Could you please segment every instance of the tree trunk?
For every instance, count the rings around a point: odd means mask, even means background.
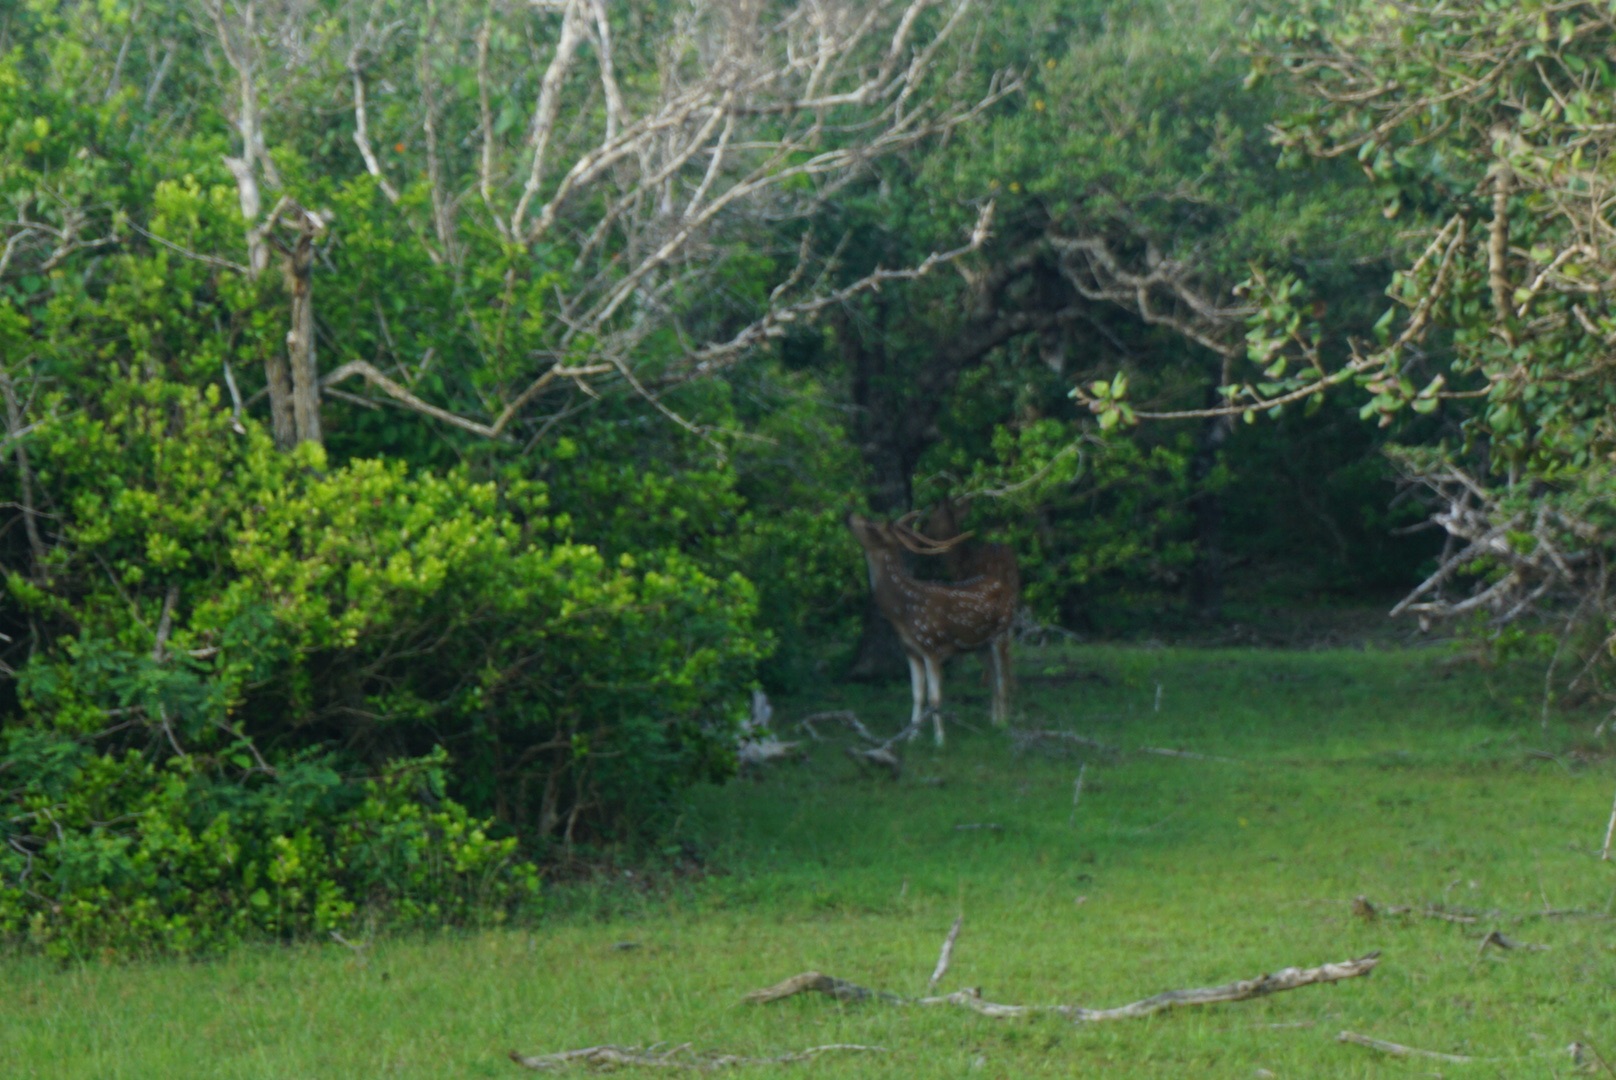
[[[910,482],[913,460],[903,444],[905,421],[897,407],[899,395],[892,394],[885,382],[894,376],[888,371],[888,358],[880,345],[868,346],[844,314],[833,322],[844,363],[852,376],[856,441],[870,474],[869,506],[878,517],[900,514],[909,507],[912,497]],[[908,669],[897,634],[877,608],[872,594],[866,594],[861,631],[848,672],[850,678],[875,681],[905,677]],[[884,322],[885,306],[879,299],[875,305],[879,320]]]
[[[293,441],[322,443],[319,378],[316,362],[312,292],[313,236],[324,224],[317,216],[301,211],[296,222],[297,232],[295,242],[285,258],[284,271],[291,302],[290,323],[287,340],[290,375],[290,408],[294,428]],[[279,443],[281,434],[277,422],[276,438]]]
[[[1212,417],[1203,422],[1190,464],[1191,495],[1190,504],[1195,530],[1195,551],[1189,579],[1189,599],[1192,611],[1198,617],[1209,622],[1222,618],[1223,559],[1221,550],[1222,506],[1218,492],[1210,485],[1223,448],[1233,430],[1230,417]],[[1209,408],[1222,403],[1216,385],[1208,387],[1207,404]]]

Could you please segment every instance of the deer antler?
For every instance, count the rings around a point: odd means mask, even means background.
[[[890,527],[893,536],[907,549],[915,554],[928,555],[939,555],[951,550],[973,536],[975,531],[967,531],[946,540],[935,540],[917,532],[905,522],[912,514],[892,523]]]

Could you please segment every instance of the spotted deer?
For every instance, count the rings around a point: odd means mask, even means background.
[[[994,543],[964,542],[970,536],[962,529],[961,515],[970,497],[957,501],[945,494],[923,517],[924,525],[918,530],[922,536],[937,544],[948,546],[940,555],[948,581],[961,581],[985,575],[993,576],[1014,583],[1019,594],[1019,565],[1014,550],[1006,544]],[[1003,667],[1007,698],[1014,696],[1015,684],[1013,670],[1007,662]],[[983,659],[983,685],[991,687],[994,675],[993,662],[988,658]],[[985,653],[993,647],[991,643],[978,651]]]
[[[1009,638],[1019,592],[1019,576],[1014,559],[988,558],[982,572],[960,581],[939,582],[916,579],[906,568],[902,551],[925,555],[942,555],[963,543],[973,534],[963,533],[941,543],[916,532],[911,524],[917,513],[892,522],[879,522],[851,512],[845,522],[865,552],[871,588],[878,608],[897,631],[910,667],[912,696],[911,728],[918,731],[927,710],[932,714],[936,745],[944,745],[941,711],[941,665],[954,654],[988,647],[992,689],[992,720],[999,725],[1007,723],[1011,676]]]

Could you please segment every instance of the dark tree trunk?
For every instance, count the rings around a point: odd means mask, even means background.
[[[1195,533],[1195,552],[1189,579],[1189,600],[1192,612],[1200,619],[1212,622],[1222,618],[1223,562],[1221,542],[1223,512],[1220,496],[1211,484],[1212,476],[1222,456],[1222,449],[1233,429],[1230,417],[1214,417],[1205,420],[1198,436],[1190,465],[1191,494],[1190,501]],[[1222,402],[1216,385],[1208,388],[1207,407],[1214,407]]]
[[[292,381],[287,356],[278,348],[271,348],[264,357],[267,393],[270,405],[272,434],[277,447],[283,450],[289,449],[297,443],[297,437],[292,400]]]
[[[305,214],[292,248],[286,257],[285,276],[291,299],[291,325],[287,336],[290,376],[291,409],[297,442],[323,443],[320,410],[320,393],[315,347],[312,283],[314,228],[309,225]]]
[[[851,375],[853,400],[855,407],[855,437],[870,478],[869,507],[878,516],[890,517],[907,511],[912,501],[911,478],[917,450],[907,437],[910,422],[899,407],[902,395],[893,392],[889,359],[881,341],[867,342],[845,313],[835,321],[843,362]],[[907,674],[907,665],[896,632],[879,612],[872,595],[866,594],[861,631],[848,672],[850,678],[865,680],[896,679]],[[884,322],[885,304],[876,305],[879,320]]]

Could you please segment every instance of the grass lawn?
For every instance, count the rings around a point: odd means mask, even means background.
[[[1146,1076],[1574,1076],[1568,1043],[1586,1043],[1616,1070],[1616,918],[1616,864],[1598,861],[1616,768],[1563,720],[1539,727],[1537,687],[1528,674],[1468,665],[1433,651],[1230,651],[1061,646],[1020,652],[1022,724],[1077,732],[1123,749],[1174,748],[1236,761],[1139,754],[1015,755],[1005,735],[986,726],[986,695],[965,663],[946,685],[960,718],[944,751],[916,742],[899,783],[860,775],[834,744],[817,747],[811,762],[698,794],[683,824],[713,873],[697,878],[575,887],[534,928],[369,941],[359,953],[336,946],[244,949],[220,961],[59,967],[34,957],[0,960],[0,1074],[9,1077],[515,1077],[529,1074],[504,1057],[602,1044],[694,1043],[698,1048],[761,1056],[837,1042],[881,1045],[887,1052],[727,1071],[724,1075],[919,1077]],[[845,1006],[815,995],[750,1007],[743,994],[810,968],[904,995],[922,994],[948,926],[963,911],[964,925],[942,991],[978,985],[992,1001],[1115,1006],[1168,989],[1206,986],[1383,951],[1374,975],[1243,1002],[1081,1027],[1051,1016],[997,1021],[959,1009]],[[785,722],[815,709],[852,708],[875,729],[892,731],[907,714],[907,687],[832,686],[776,707]],[[1334,1041],[1340,1030],[1477,1059],[1469,1064],[1395,1058]],[[1355,897],[1481,915],[1473,924],[1415,915],[1362,919],[1351,907]],[[1491,929],[1539,949],[1478,948]],[[1081,800],[1073,813],[1073,780],[1086,760]],[[1592,914],[1544,918],[1545,908]]]

